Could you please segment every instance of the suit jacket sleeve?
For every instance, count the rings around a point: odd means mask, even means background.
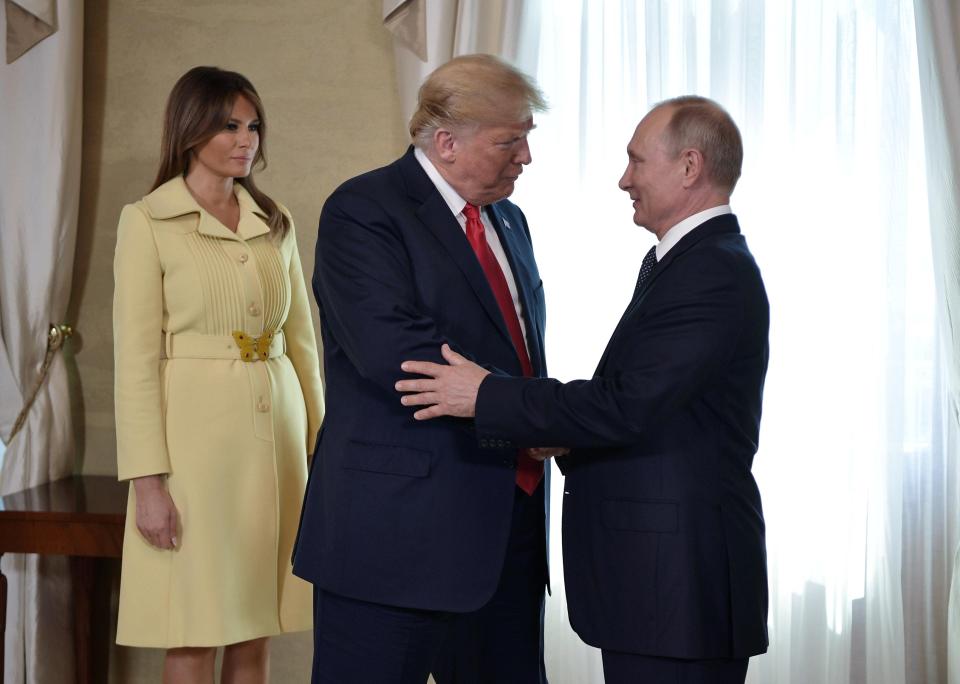
[[[114,264],[115,286],[113,316],[115,368],[115,407],[117,442],[118,479],[123,480],[143,476],[171,472],[166,445],[160,382],[160,359],[163,319],[162,269],[150,222],[137,205],[126,205],[123,210],[119,222]]]
[[[369,197],[340,189],[327,200],[320,219],[313,284],[330,332],[359,374],[379,386],[399,405],[400,397],[393,386],[402,373],[400,365],[403,360],[422,360],[444,363],[439,350],[444,342],[455,344],[440,334],[433,319],[421,310],[415,288],[415,273],[406,253],[400,227],[387,210]]]
[[[305,402],[308,425],[305,447],[308,453],[312,453],[324,414],[324,399],[316,340],[299,252],[297,247],[295,229],[291,220],[290,232],[287,239],[291,242],[292,251],[288,269],[291,291],[290,307],[284,327],[284,333],[288,355],[299,379]]]
[[[716,252],[676,261],[662,274],[637,311],[631,312],[611,343],[607,354],[618,357],[619,373],[565,383],[552,379],[512,378],[490,375],[483,381],[478,394],[475,425],[479,437],[509,439],[523,446],[554,444],[569,447],[613,447],[630,445],[708,385],[734,353],[744,317],[741,291],[734,263]]]

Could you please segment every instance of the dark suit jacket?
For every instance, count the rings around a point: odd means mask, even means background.
[[[628,307],[605,351],[593,380],[567,383],[487,376],[477,396],[477,433],[488,439],[510,439],[526,444],[562,444],[576,448],[560,466],[564,472],[563,545],[566,589],[571,624],[585,642],[610,650],[680,658],[744,657],[766,651],[767,584],[763,517],[759,492],[750,468],[757,449],[763,384],[768,360],[768,304],[760,273],[732,214],[711,219],[684,236],[665,256]]]
[[[516,448],[504,443],[480,446],[470,421],[450,419],[416,422],[394,388],[403,359],[439,361],[441,343],[508,373],[522,375],[519,360],[492,291],[462,228],[410,150],[391,165],[348,180],[327,199],[320,219],[313,286],[319,304],[324,352],[327,411],[311,467],[294,558],[294,573],[328,591],[366,601],[431,610],[470,611],[485,605],[497,587],[510,527],[515,487]],[[534,373],[544,375],[544,299],[525,216],[513,203],[504,200],[491,205],[492,217],[519,290]]]

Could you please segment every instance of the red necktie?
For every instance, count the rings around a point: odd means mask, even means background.
[[[533,374],[533,370],[527,351],[520,323],[506,279],[502,270],[486,239],[484,226],[481,220],[479,207],[468,203],[463,210],[466,220],[466,236],[483,270],[505,321],[520,362],[523,375],[530,378]],[[530,457],[522,448],[518,453],[516,480],[517,485],[529,495],[534,493],[543,475],[543,463]]]

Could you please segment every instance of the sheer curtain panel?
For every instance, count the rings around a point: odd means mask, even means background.
[[[724,104],[741,127],[746,153],[744,172],[731,203],[765,278],[771,305],[771,362],[767,381],[760,451],[753,465],[765,503],[770,584],[770,652],[752,660],[747,680],[754,684],[911,684],[943,681],[946,664],[946,592],[955,544],[955,466],[948,457],[956,442],[945,421],[944,364],[953,348],[938,346],[923,124],[912,0],[811,0],[783,2],[756,0],[587,0],[559,3],[541,13],[537,77],[552,106],[531,137],[533,160],[515,195],[529,217],[549,309],[548,355],[551,374],[567,379],[589,376],[627,301],[651,235],[632,225],[629,198],[617,188],[633,128],[653,103],[688,92],[706,95]],[[602,681],[599,653],[583,645],[567,624],[560,572],[558,515],[553,515],[553,596],[547,606],[547,662],[552,684],[597,684]],[[559,508],[562,488],[555,486],[553,505]]]
[[[941,313],[941,335],[950,390],[947,406],[944,446],[949,455],[949,466],[946,471],[947,495],[947,519],[952,523],[946,537],[956,550],[953,554],[952,574],[947,576],[950,588],[947,646],[949,650],[949,684],[960,684],[960,548],[955,548],[958,537],[957,522],[960,512],[956,472],[960,469],[960,448],[957,437],[960,426],[960,281],[960,189],[957,184],[960,173],[960,34],[960,9],[951,0],[915,0],[920,87],[925,132],[933,261],[938,306]]]

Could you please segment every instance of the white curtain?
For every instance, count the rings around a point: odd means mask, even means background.
[[[536,51],[540,0],[383,0],[384,25],[393,33],[398,90],[404,122],[408,122],[415,108],[419,86],[429,73],[455,56],[480,52],[496,55],[532,75],[536,68]]]
[[[920,86],[926,144],[931,232],[934,258],[933,262],[938,303],[941,314],[941,333],[950,392],[948,402],[945,446],[951,457],[949,473],[956,473],[960,454],[958,444],[960,393],[960,189],[957,184],[960,168],[960,23],[960,9],[951,0],[915,0]],[[960,547],[954,552],[953,575],[947,578],[950,587],[948,636],[950,684],[960,684]],[[957,540],[956,526],[960,509],[955,476],[947,479],[953,486],[946,491],[945,507],[954,528],[947,537],[948,544]]]
[[[41,381],[41,368],[46,357],[50,325],[62,323],[68,306],[74,252],[80,181],[83,5],[73,0],[7,2],[0,16],[0,35],[11,36],[6,19],[34,10],[53,30],[10,64],[0,65],[0,340],[0,436],[5,447],[0,468],[0,494],[6,494],[72,474],[74,450],[66,372],[60,353],[53,354],[48,372],[18,432],[12,434],[17,418]],[[2,561],[9,585],[5,654],[6,684],[39,683],[72,682],[73,670],[69,581],[67,559],[5,554]]]
[[[625,146],[637,122],[654,102],[695,92],[721,101],[741,126],[746,150],[744,174],[731,202],[764,275],[771,303],[771,355],[760,449],[754,468],[765,504],[771,593],[769,654],[752,660],[747,681],[757,684],[909,684],[946,681],[946,603],[956,541],[956,436],[949,426],[943,361],[953,348],[938,345],[928,212],[925,157],[912,0],[805,0],[796,3],[753,0],[582,0],[541,14],[537,79],[552,104],[531,138],[533,161],[515,196],[528,215],[549,305],[547,349],[551,373],[565,379],[589,376],[630,295],[639,262],[654,238],[632,224],[629,200],[615,185],[626,163]],[[602,682],[599,653],[584,646],[568,627],[556,543],[553,562],[555,591],[547,607],[547,662],[552,684]],[[555,487],[556,514],[562,487]]]

